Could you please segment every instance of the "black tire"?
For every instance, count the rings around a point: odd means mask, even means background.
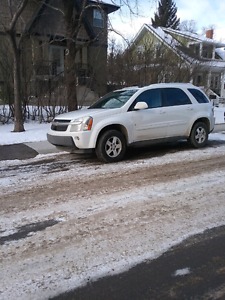
[[[101,135],[98,141],[96,149],[96,154],[98,158],[100,161],[108,163],[117,162],[123,159],[124,156],[126,151],[126,142],[125,138],[122,133],[116,130],[109,130],[107,131]]]
[[[201,122],[198,122],[193,125],[189,139],[190,144],[195,148],[200,148],[205,146],[208,141],[208,134],[209,134],[207,125],[205,123]]]

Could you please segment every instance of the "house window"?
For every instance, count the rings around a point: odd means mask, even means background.
[[[192,52],[193,53],[198,56],[200,55],[200,45],[198,44],[191,44],[190,43],[189,48]]]
[[[104,12],[98,9],[94,9],[93,12],[93,26],[100,28],[103,28],[104,26],[103,13]]]
[[[51,69],[50,71],[51,75],[58,75],[64,72],[64,47],[56,46],[50,46],[49,51],[49,57],[51,65]]]
[[[203,58],[212,59],[213,57],[213,47],[209,45],[203,45],[202,50],[202,56]]]
[[[159,58],[163,56],[162,55],[164,51],[159,43],[157,43],[155,49],[155,58]]]
[[[197,85],[201,85],[202,83],[202,77],[203,76],[199,75],[197,77]]]
[[[216,90],[220,88],[220,79],[219,75],[212,75],[211,80],[211,89]]]

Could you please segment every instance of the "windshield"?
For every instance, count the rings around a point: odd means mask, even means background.
[[[108,109],[119,108],[123,106],[130,98],[133,95],[137,92],[137,89],[133,89],[131,90],[125,90],[115,91],[108,94],[99,99],[98,101],[89,107],[89,109],[93,109],[97,108]]]

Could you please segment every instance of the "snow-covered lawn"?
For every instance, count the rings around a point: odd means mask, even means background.
[[[0,145],[7,145],[19,143],[34,142],[45,141],[46,139],[46,134],[50,128],[50,124],[48,123],[42,123],[40,124],[36,122],[30,122],[24,124],[25,130],[24,132],[18,133],[12,132],[13,130],[14,125],[12,124],[7,124],[1,125],[0,123]]]

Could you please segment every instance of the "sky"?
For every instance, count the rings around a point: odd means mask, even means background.
[[[188,0],[173,0],[177,8],[177,16],[181,21],[192,20],[196,22],[197,33],[201,34],[203,32],[203,28],[209,29],[213,26],[214,30],[214,38],[219,41],[225,42],[225,1],[217,0]],[[110,18],[113,28],[120,32],[130,41],[136,34],[144,23],[151,24],[151,18],[153,18],[158,6],[158,0],[128,0],[122,2],[129,2],[134,12],[137,12],[137,8],[135,4],[137,1],[138,5],[138,16],[131,15],[126,5],[122,5],[120,10],[114,13],[110,14]],[[114,0],[114,3],[121,4],[121,0]],[[104,1],[110,3],[111,0]],[[116,37],[113,33],[111,36]]]

